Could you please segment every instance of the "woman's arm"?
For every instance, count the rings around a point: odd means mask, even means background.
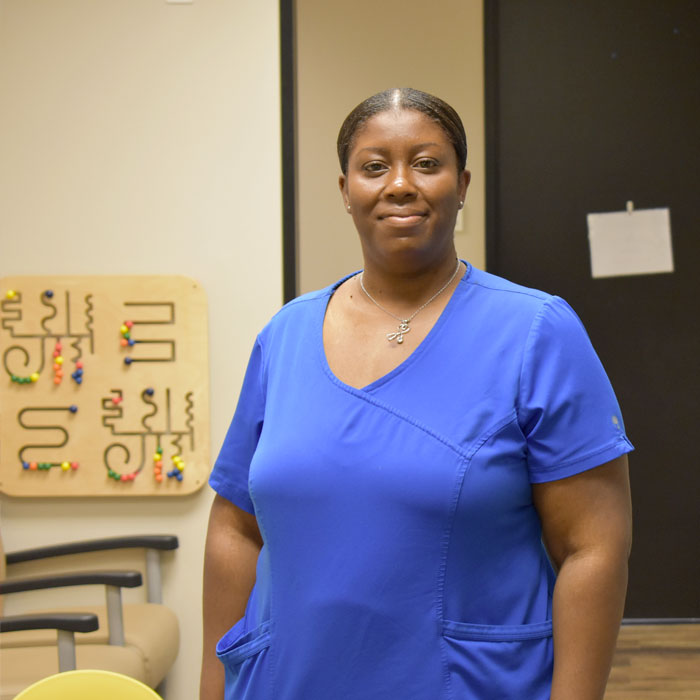
[[[200,684],[200,700],[224,700],[224,667],[215,655],[215,646],[220,637],[244,614],[247,601],[255,581],[256,564],[262,541],[255,517],[239,508],[221,496],[216,495],[210,513],[205,553],[203,591],[203,651]]]
[[[631,544],[632,522],[627,457],[623,456],[577,475],[555,481],[533,485],[533,498],[542,522],[544,543],[558,572],[553,601],[554,669],[551,700],[603,700],[625,601],[627,582],[627,563]]]

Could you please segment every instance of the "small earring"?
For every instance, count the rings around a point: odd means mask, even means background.
[[[349,204],[345,206],[347,207],[346,208],[349,213],[351,210],[351,206]]]
[[[460,200],[459,205],[459,207],[457,207],[461,210],[462,209],[464,205],[464,201]]]

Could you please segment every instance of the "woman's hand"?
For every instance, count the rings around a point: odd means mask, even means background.
[[[216,643],[233,624],[244,615],[246,604],[255,580],[256,563],[262,542],[255,517],[239,508],[217,494],[211,508],[205,551],[203,599],[203,651],[200,684],[200,700],[224,700],[224,668],[215,653]]]
[[[554,670],[551,700],[603,700],[624,606],[627,584],[627,565],[631,544],[632,528],[631,505],[627,457],[623,456],[612,461],[574,476],[555,481],[533,485],[533,498],[542,522],[544,544],[558,573],[553,602]]]

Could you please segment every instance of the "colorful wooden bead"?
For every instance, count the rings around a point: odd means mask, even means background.
[[[37,382],[40,376],[38,372],[35,372],[30,375],[30,380],[33,382]]]
[[[79,467],[79,463],[74,461],[75,462],[71,462],[70,466],[73,471],[77,470]]]
[[[63,472],[70,470],[71,467],[70,462],[65,461],[61,463],[61,468]]]
[[[127,320],[124,325],[128,328],[126,329],[131,329],[133,325],[133,322],[129,320]]]
[[[53,291],[49,289],[44,292],[44,294],[47,298],[51,298],[54,296],[54,292]]]
[[[28,462],[24,461],[22,463],[22,468],[26,470],[27,470],[30,468],[30,464]]]
[[[38,465],[37,462],[30,462],[29,465],[29,469],[32,470],[36,470],[38,469]]]
[[[131,357],[126,357],[124,358],[124,362],[127,366],[128,365],[132,364],[133,360]]]
[[[69,407],[69,411],[72,413],[76,413],[78,410],[78,406],[76,405],[72,405]]]
[[[83,365],[82,361],[78,361],[75,363],[76,369],[77,370],[81,370],[83,369]]]
[[[8,290],[6,293],[6,297],[9,299],[13,299],[16,297],[17,293],[15,290]]]
[[[128,327],[124,324],[120,326],[120,331],[123,336],[125,334],[129,331]]]

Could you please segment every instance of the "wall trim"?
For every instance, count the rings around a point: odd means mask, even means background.
[[[298,292],[297,219],[296,99],[295,5],[294,0],[280,0],[279,5],[280,27],[280,61],[282,182],[282,255],[283,299],[285,303],[296,297]]]
[[[498,126],[499,122],[498,45],[498,0],[484,0],[484,98],[485,120],[485,230],[486,238],[485,242],[486,270],[499,275],[498,243],[497,234],[498,230],[498,191],[499,135]]]

